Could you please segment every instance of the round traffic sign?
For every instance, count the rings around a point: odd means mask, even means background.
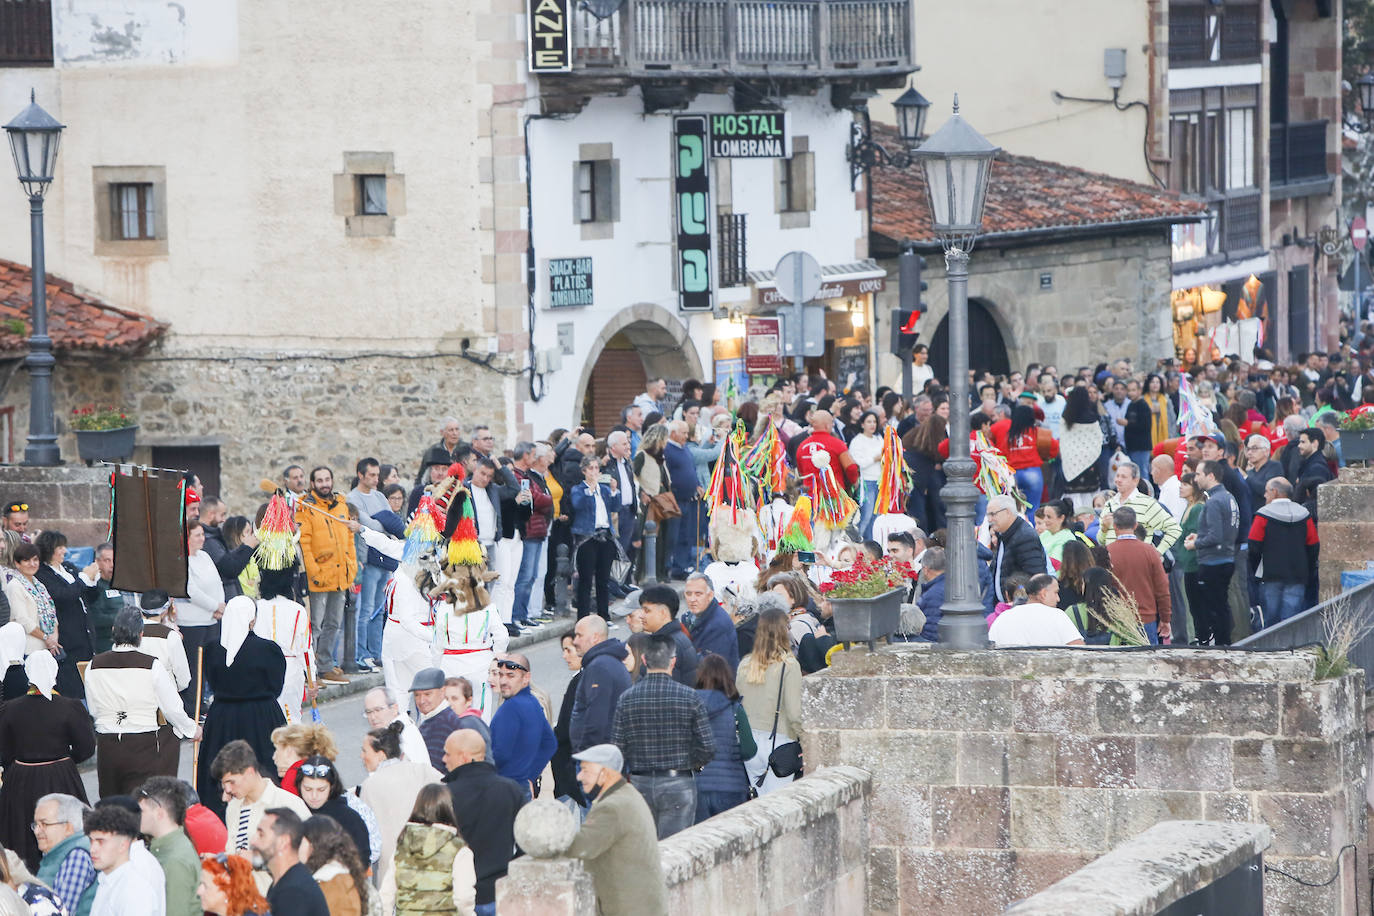
[[[1368,230],[1365,218],[1357,216],[1352,220],[1351,225],[1350,233],[1353,246],[1358,251],[1363,250],[1368,240]]]
[[[821,289],[821,268],[814,257],[803,251],[793,251],[786,254],[780,259],[775,268],[775,281],[778,292],[791,303],[805,303],[814,299]]]

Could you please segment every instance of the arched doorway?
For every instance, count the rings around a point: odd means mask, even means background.
[[[702,378],[702,364],[685,326],[677,315],[661,307],[649,304],[639,304],[622,310],[610,320],[595,341],[584,365],[574,404],[584,425],[589,425],[600,437],[620,421],[620,411],[644,390],[648,378],[660,376],[670,380],[680,380],[691,377]]]
[[[968,307],[969,342],[968,346],[969,368],[980,371],[986,370],[996,374],[1010,374],[1010,365],[1003,337],[990,308],[978,299],[969,299]],[[939,323],[930,348],[929,361],[936,378],[948,381],[949,355],[949,341],[948,314]]]

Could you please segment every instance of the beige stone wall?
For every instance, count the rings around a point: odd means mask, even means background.
[[[1128,356],[1136,366],[1152,366],[1157,358],[1172,355],[1169,320],[1170,248],[1162,233],[1105,238],[1011,249],[976,248],[970,258],[968,293],[990,307],[1000,326],[1012,368],[1022,370],[1032,361],[1055,365],[1064,373],[1081,366]],[[890,333],[887,324],[891,310],[898,306],[897,262],[892,259],[883,261],[891,279],[885,292],[878,294],[876,340],[880,341],[876,383],[900,387],[900,363],[886,351]],[[929,288],[922,298],[928,307],[917,325],[921,341],[930,344],[949,309],[943,255],[927,252],[923,277]],[[1041,290],[1040,275],[1051,273],[1053,289]]]
[[[201,360],[159,356],[115,365],[58,361],[54,391],[63,460],[77,461],[75,438],[64,422],[73,406],[107,402],[132,409],[140,425],[135,461],[150,461],[152,445],[217,445],[221,451],[222,494],[234,513],[251,515],[261,500],[258,485],[263,476],[276,479],[286,464],[329,465],[334,469],[336,489],[343,489],[358,459],[368,455],[399,466],[404,480],[413,480],[423,450],[438,440],[442,417],[452,414],[463,420],[466,436],[474,423],[491,423],[502,447],[512,444],[502,438],[506,417],[500,376],[454,357],[368,357],[341,360],[264,357],[254,359],[225,357]],[[4,392],[0,405],[15,406],[15,450],[21,456],[28,426],[28,378],[21,369]]]
[[[1274,831],[1266,862],[1312,883],[1327,881],[1339,862],[1344,879],[1315,889],[1272,874],[1264,878],[1267,911],[1298,914],[1353,914],[1368,889],[1361,878],[1366,844],[1364,679],[1360,671],[1338,679],[1314,680],[1314,654],[1164,651],[1146,653],[1058,650],[960,652],[914,648],[841,652],[830,669],[803,679],[803,744],[807,766],[840,764],[860,767],[873,773],[868,913],[991,914],[1048,886],[1158,822],[1168,820],[1260,821]]]
[[[1317,516],[1320,520],[1319,599],[1325,602],[1342,593],[1341,572],[1361,571],[1374,556],[1374,521],[1369,508],[1374,505],[1374,468],[1347,467],[1341,469],[1337,479],[1319,486],[1317,490],[1318,504]]]

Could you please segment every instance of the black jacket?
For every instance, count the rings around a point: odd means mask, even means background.
[[[1033,527],[1022,518],[1018,517],[1006,531],[998,534],[998,544],[992,563],[996,591],[1001,589],[1007,578],[1017,571],[1032,576],[1047,572],[1047,562],[1043,547]]]
[[[673,618],[659,632],[665,632],[672,636],[676,649],[676,662],[673,669],[672,678],[679,683],[692,689],[696,689],[696,678],[700,657],[688,633],[679,619]]]
[[[329,916],[329,911],[324,895],[309,869],[301,864],[296,864],[286,871],[271,887],[266,896],[271,912],[298,914],[298,916]]]
[[[1293,482],[1294,486],[1293,500],[1302,504],[1315,520],[1317,517],[1317,486],[1333,479],[1329,464],[1320,449],[1311,455],[1300,459]]]
[[[1257,470],[1253,471],[1245,477],[1245,481],[1250,491],[1252,506],[1263,506],[1265,502],[1264,490],[1269,480],[1283,475],[1283,469],[1279,462],[1271,458]]]
[[[1152,445],[1152,414],[1148,403],[1142,397],[1128,403],[1125,413],[1126,425],[1123,431],[1124,448],[1128,452],[1150,451]],[[1149,467],[1140,469],[1142,477],[1148,478]]]
[[[220,528],[216,526],[202,525],[205,536],[204,550],[214,562],[221,579],[226,601],[243,593],[237,578],[252,559],[255,550],[244,543],[232,550],[228,549]]]
[[[1245,480],[1235,468],[1226,463],[1226,470],[1221,482],[1224,487],[1236,501],[1239,512],[1239,527],[1236,535],[1235,544],[1237,548],[1244,544],[1252,522],[1254,509],[1249,488]]]
[[[579,671],[573,675],[566,689],[553,730],[558,744],[550,763],[550,767],[554,782],[555,797],[569,797],[581,804],[585,799],[576,777],[576,762],[570,757],[573,752],[570,735],[570,726],[575,698],[583,673]]]
[[[741,659],[752,652],[757,633],[758,619],[757,615],[752,615],[735,626],[739,655]]]
[[[609,638],[588,649],[583,657],[581,677],[575,698],[569,733],[573,750],[579,752],[597,744],[609,743],[616,706],[621,695],[631,684],[630,674],[623,661],[629,653],[622,641],[616,638]]]
[[[1311,515],[1304,506],[1291,500],[1278,500],[1259,509],[1250,528],[1248,558],[1251,575],[1260,575],[1263,581],[1306,584],[1317,568],[1319,545],[1317,534]]]
[[[83,600],[91,589],[81,580],[74,567],[69,564],[63,564],[66,571],[73,576],[74,582],[68,583],[45,563],[40,565],[35,577],[47,590],[53,601],[57,617],[59,638],[63,650],[77,661],[87,661],[93,658],[95,643],[90,621]]]
[[[442,777],[451,793],[460,833],[473,852],[476,878],[476,904],[495,902],[495,882],[506,874],[509,861],[517,853],[513,833],[513,825],[516,813],[524,804],[523,792],[519,784],[498,774],[493,764],[485,760],[468,762]]]

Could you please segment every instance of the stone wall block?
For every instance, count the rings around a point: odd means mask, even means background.
[[[1247,823],[1257,821],[1257,814],[1255,810],[1254,795],[1234,792],[1220,792],[1218,793],[1203,793],[1203,816],[1205,820],[1212,821]]]
[[[1011,841],[1014,848],[1103,851],[1107,843],[1108,797],[1114,794],[1105,790],[1015,787],[1010,790],[1011,814]]]
[[[829,722],[834,728],[849,729],[870,729],[883,727],[884,711],[888,701],[885,688],[887,681],[877,678],[817,678],[813,676],[803,679],[802,708],[803,721],[816,722]],[[835,716],[834,711],[840,709],[845,711],[844,716]]]
[[[889,780],[877,784],[874,789],[871,810],[883,811],[884,815],[871,821],[870,842],[876,845],[906,846],[911,845],[930,846],[932,837],[930,802],[931,787],[912,780]]]
[[[961,916],[992,916],[1000,914],[1012,897],[1012,881],[1017,853],[1009,851],[977,850],[924,850],[907,848],[900,853],[902,913],[923,914],[957,913]]]
[[[887,681],[887,724],[889,728],[972,731],[996,731],[1009,728],[1014,717],[1011,692],[1006,681],[992,678],[898,678]]]
[[[873,845],[869,847],[867,865],[868,908],[867,912],[873,916],[898,916],[900,909],[899,851],[897,846]]]
[[[940,786],[931,788],[931,830],[933,846],[939,847],[992,848],[1008,848],[1010,840],[1010,803],[1009,790],[1005,788],[987,787]]]
[[[1338,795],[1267,793],[1259,795],[1259,814],[1261,821],[1269,825],[1273,831],[1273,853],[1277,855],[1312,856],[1332,855],[1346,840],[1348,833],[1344,800]]]
[[[1096,853],[1078,853],[1040,850],[1017,851],[1011,896],[1011,900],[1020,900],[1037,893],[1092,862],[1098,857]]]
[[[945,733],[884,731],[876,732],[845,731],[840,733],[841,755],[846,764],[863,768],[873,774],[876,786],[888,782],[912,782],[915,775],[922,782],[933,785],[954,784],[957,750],[956,735]]]
[[[1014,687],[1015,713],[1014,730],[1020,732],[1035,732],[1068,735],[1092,734],[1096,731],[1094,694],[1096,686],[1087,682],[1063,679],[1019,680]]]
[[[1338,914],[1355,916],[1352,910],[1342,911],[1340,904],[1342,880],[1338,880],[1324,887],[1310,887],[1301,885],[1286,876],[1271,872],[1265,875],[1265,895],[1267,912],[1281,913],[1285,916],[1332,916]],[[1264,862],[1266,866],[1280,869],[1311,884],[1322,884],[1330,879],[1334,868],[1330,859],[1291,858],[1275,854],[1273,847],[1265,853]],[[1342,871],[1351,867],[1352,860],[1348,851]]]
[[[1136,749],[1136,784],[1138,788],[1224,791],[1232,788],[1232,742],[1226,738],[1159,736],[1152,735],[1135,739]]]
[[[836,764],[840,762],[840,740],[839,733],[835,731],[821,731],[810,729],[804,729],[799,739],[803,747],[803,753],[808,769],[816,767]]]
[[[1109,833],[1105,848],[1116,845],[1142,832],[1160,821],[1169,820],[1196,820],[1202,817],[1202,793],[1152,790],[1108,792],[1110,798]]]
[[[1050,786],[1055,784],[1055,758],[1058,738],[1052,735],[1021,734],[1013,732],[1005,734],[985,733],[966,733],[958,736],[957,784],[968,786]]]
[[[1131,788],[1136,785],[1137,763],[1134,739],[1122,737],[1087,736],[1075,737],[1062,736],[1058,739],[1055,769],[1057,786],[1094,788]]]
[[[1312,740],[1267,739],[1240,739],[1233,743],[1233,779],[1236,788],[1263,791],[1288,789],[1309,792],[1322,792],[1340,787],[1341,771],[1339,749],[1328,742]]]
[[[1109,734],[1151,735],[1156,734],[1225,734],[1235,736],[1275,734],[1279,727],[1276,685],[1257,683],[1134,681],[1127,683],[1105,683],[1097,697],[1097,716],[1102,732]]]

